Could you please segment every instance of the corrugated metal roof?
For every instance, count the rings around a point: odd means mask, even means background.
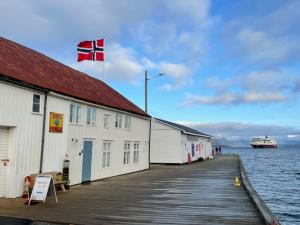
[[[159,121],[165,124],[178,129],[184,132],[185,133],[198,136],[213,137],[210,135],[206,134],[199,131],[183,125],[178,124],[168,121],[156,118],[154,119],[158,121]]]
[[[59,62],[33,50],[4,38],[0,37],[0,76],[2,76],[32,85],[50,90],[55,92],[82,100],[134,113],[143,116],[150,117],[149,115],[105,83],[81,72],[73,69]]]

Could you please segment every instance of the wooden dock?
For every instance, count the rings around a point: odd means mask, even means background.
[[[192,165],[174,165],[170,166],[160,165],[151,166],[151,170],[148,170],[98,181],[87,185],[72,186],[70,192],[58,194],[59,201],[56,205],[53,199],[47,199],[45,205],[41,204],[29,206],[23,205],[23,199],[0,199],[0,216],[5,216],[52,222],[72,224],[128,224],[132,225],[143,224],[179,224],[190,225],[194,224],[227,225],[244,225],[264,224],[260,214],[253,203],[243,185],[236,189],[233,184],[235,176],[240,176],[238,162],[235,156],[223,156],[216,159],[193,163]]]

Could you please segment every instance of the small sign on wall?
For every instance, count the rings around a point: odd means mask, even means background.
[[[63,133],[63,114],[56,113],[52,112],[50,112],[50,117],[49,132],[56,133]]]

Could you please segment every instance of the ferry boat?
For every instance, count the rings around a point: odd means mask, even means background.
[[[252,138],[250,145],[254,148],[277,148],[278,146],[275,140],[272,139],[266,136],[264,137],[260,137]]]

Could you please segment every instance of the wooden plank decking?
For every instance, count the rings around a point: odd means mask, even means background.
[[[238,163],[234,156],[228,156],[196,163],[191,165],[171,166],[155,165],[149,170],[107,179],[95,182],[88,185],[80,185],[72,187],[70,192],[58,194],[59,203],[55,204],[53,199],[47,199],[45,205],[40,204],[29,206],[22,205],[22,199],[0,199],[0,216],[7,216],[45,221],[78,224],[128,224],[132,225],[139,224],[181,224],[190,225],[195,224],[226,225],[241,225],[264,224],[244,187],[237,188],[233,187],[234,177],[239,175]]]

